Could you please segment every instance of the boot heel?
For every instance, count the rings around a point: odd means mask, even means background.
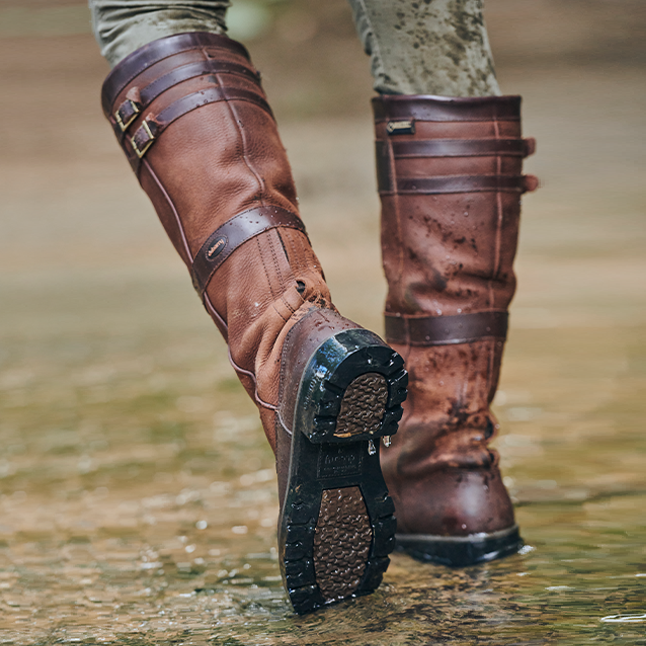
[[[394,550],[396,526],[393,502],[388,493],[381,471],[375,439],[395,433],[406,391],[407,376],[400,356],[389,348],[375,335],[364,330],[353,329],[339,333],[328,339],[316,350],[305,367],[299,387],[294,417],[288,482],[279,527],[280,564],[286,588],[295,611],[302,614],[341,600],[370,593],[378,587],[389,564],[388,555]]]
[[[300,385],[293,428],[301,430],[312,443],[341,443],[372,439],[395,434],[402,415],[402,404],[406,396],[407,376],[402,358],[371,332],[361,329],[352,329],[340,333],[326,340],[317,350],[305,369]]]

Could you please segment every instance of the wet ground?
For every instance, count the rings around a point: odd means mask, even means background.
[[[526,197],[518,265],[519,291],[512,309],[512,326],[496,408],[504,429],[496,443],[527,545],[520,554],[499,562],[456,571],[396,556],[377,594],[301,618],[293,616],[281,586],[275,548],[276,493],[272,459],[253,408],[229,368],[225,347],[193,293],[185,271],[161,231],[99,113],[97,93],[105,69],[88,35],[0,39],[0,141],[0,644],[324,644],[360,646],[402,644],[646,644],[646,441],[645,437],[646,333],[643,73],[634,64],[599,63],[500,68],[504,89],[525,95],[525,132],[538,137],[539,153],[527,166],[544,180],[543,190]],[[366,108],[351,109],[347,117],[290,120],[290,106],[280,102],[284,139],[293,161],[305,218],[340,309],[348,316],[379,331],[384,288],[379,262],[370,123]]]

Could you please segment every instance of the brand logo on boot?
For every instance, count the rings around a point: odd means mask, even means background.
[[[363,448],[363,443],[354,443],[349,445],[335,444],[320,444],[317,469],[319,478],[340,477],[359,474],[362,466]]]
[[[227,240],[226,236],[221,236],[216,238],[214,242],[210,245],[206,252],[206,256],[208,260],[214,260],[223,250],[227,244]]]

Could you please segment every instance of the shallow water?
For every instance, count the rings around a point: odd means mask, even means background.
[[[615,69],[507,71],[505,83],[526,96],[526,132],[539,139],[539,155],[528,164],[546,186],[526,200],[518,266],[520,288],[512,310],[512,326],[495,410],[504,428],[496,443],[526,545],[518,556],[461,571],[418,563],[398,553],[377,593],[300,618],[292,614],[279,577],[275,536],[277,505],[273,460],[254,411],[228,365],[225,348],[193,294],[187,277],[131,176],[95,106],[101,68],[90,38],[70,41],[68,58],[42,41],[1,43],[25,68],[0,69],[13,97],[45,92],[51,103],[48,123],[0,95],[0,105],[12,118],[0,120],[5,146],[0,152],[0,447],[0,644],[347,644],[352,646],[418,644],[646,644],[646,437],[643,432],[646,409],[646,312],[643,198],[643,82],[638,71]],[[295,170],[308,227],[341,311],[378,331],[384,290],[379,264],[370,125],[366,118],[302,123],[282,128]],[[65,91],[35,64],[57,56],[75,72]]]
[[[646,542],[643,416],[644,326],[631,326],[610,337],[607,328],[516,329],[512,334],[496,410],[506,432],[496,441],[527,545],[519,555],[462,571],[418,563],[397,554],[377,594],[301,618],[292,614],[280,582],[275,545],[276,495],[272,459],[251,406],[229,372],[224,349],[208,326],[159,330],[157,312],[170,299],[179,308],[192,306],[180,275],[157,280],[124,281],[119,289],[96,296],[97,276],[31,288],[31,298],[51,322],[70,289],[78,300],[74,313],[83,324],[73,331],[14,329],[5,335],[2,380],[2,486],[0,534],[0,589],[2,597],[2,643],[367,644],[525,644],[646,643]],[[138,318],[138,329],[115,331],[109,313],[124,323],[126,311]],[[18,290],[3,289],[4,302],[25,302],[26,284]],[[98,319],[113,330],[95,333]],[[147,313],[135,309],[143,296]]]

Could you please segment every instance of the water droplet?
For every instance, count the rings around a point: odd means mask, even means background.
[[[607,616],[600,619],[601,622],[610,623],[639,623],[646,622],[646,613],[641,615],[629,615],[621,616],[623,615]]]

